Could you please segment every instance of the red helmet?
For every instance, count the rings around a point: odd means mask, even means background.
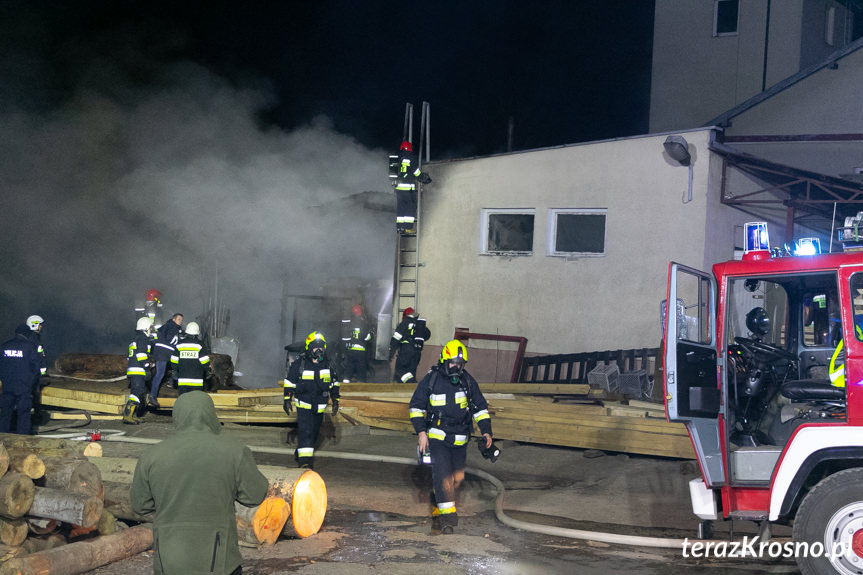
[[[361,305],[354,305],[352,308],[352,314],[355,316],[361,316],[363,312],[363,309]]]
[[[146,301],[160,301],[162,295],[160,291],[156,289],[149,289],[146,294]]]
[[[411,142],[407,141],[403,141],[400,147],[400,151],[405,151],[412,152],[412,146]]]
[[[414,313],[414,309],[411,307],[409,307],[405,309],[403,313],[403,318],[408,316],[412,316]]]

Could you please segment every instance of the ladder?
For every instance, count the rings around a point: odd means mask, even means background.
[[[415,225],[416,234],[397,234],[395,261],[395,275],[393,289],[394,324],[398,324],[401,319],[403,311],[409,307],[417,309],[418,305],[418,290],[419,268],[423,266],[420,260],[420,216],[422,205],[422,184],[417,182],[417,219]],[[421,168],[424,150],[428,162],[429,150],[428,142],[429,138],[429,102],[423,102],[420,137],[420,148],[417,157]],[[409,103],[406,106],[403,139],[411,142],[413,131],[413,105]]]

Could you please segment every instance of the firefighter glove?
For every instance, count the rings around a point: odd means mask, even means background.
[[[432,180],[428,174],[423,172],[424,173],[420,173],[420,174],[417,178],[418,181],[423,184],[427,184],[431,183]]]
[[[283,408],[286,414],[290,415],[293,409],[292,401],[292,397],[285,397],[284,400],[283,404]]]

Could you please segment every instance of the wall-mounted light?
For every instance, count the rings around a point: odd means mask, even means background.
[[[688,167],[688,174],[689,178],[687,199],[683,200],[683,203],[688,203],[692,201],[692,193],[693,175],[692,158],[690,153],[688,143],[682,136],[676,135],[669,135],[663,144],[665,150],[669,157],[673,159],[683,166]]]

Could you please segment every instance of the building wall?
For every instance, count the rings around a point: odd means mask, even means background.
[[[859,92],[863,82],[863,50],[857,50],[838,61],[836,69],[824,68],[732,119],[732,124],[725,130],[728,136],[812,135],[827,134],[863,134],[863,108],[859,104]],[[828,141],[750,144],[737,142],[732,145],[742,151],[777,162],[834,176],[851,173],[855,167],[863,167],[863,143],[852,141]]]
[[[434,182],[423,191],[420,221],[419,311],[427,319],[432,332],[431,345],[440,345],[451,338],[456,326],[475,332],[528,337],[527,352],[560,353],[658,346],[660,338],[659,305],[665,294],[669,259],[702,269],[733,256],[734,241],[726,241],[746,216],[707,197],[719,184],[710,182],[709,129],[685,132],[693,160],[693,200],[687,203],[688,170],[664,154],[664,134],[471,159],[428,164]],[[546,256],[548,212],[550,208],[607,208],[605,256],[573,259]],[[481,255],[481,210],[485,208],[535,208],[533,256]],[[724,240],[706,242],[706,229],[724,231]],[[494,347],[477,341],[477,347]]]
[[[710,0],[655,0],[655,11],[650,114],[649,130],[654,133],[702,126],[717,116],[799,70],[800,63],[801,19],[803,0],[785,0],[781,3],[771,2],[770,29],[767,45],[767,74],[764,73],[765,32],[767,17],[767,0],[746,0],[739,3],[738,35],[713,37],[714,2]]]

